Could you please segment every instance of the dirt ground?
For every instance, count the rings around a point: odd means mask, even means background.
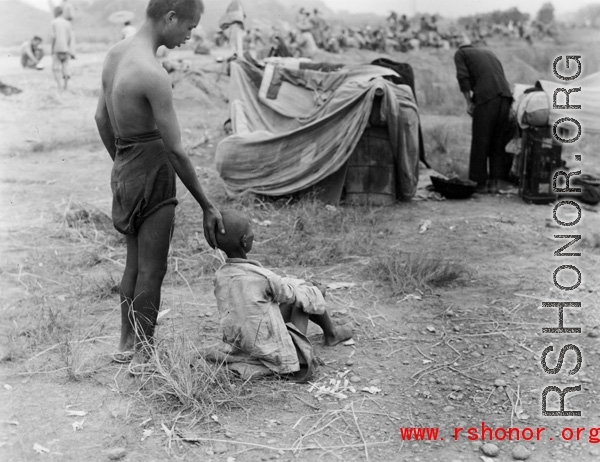
[[[287,204],[227,199],[212,162],[226,116],[226,79],[212,57],[197,58],[183,50],[179,55],[203,71],[199,78],[178,81],[174,93],[185,142],[201,179],[220,207],[242,208],[259,222],[254,257],[281,273],[339,284],[328,292],[329,308],[336,322],[352,322],[355,344],[316,348],[321,365],[313,384],[298,385],[276,380],[245,382],[232,378],[228,399],[214,399],[208,412],[192,412],[168,394],[156,394],[165,400],[151,400],[150,384],[129,376],[125,367],[110,363],[109,357],[119,338],[118,296],[113,292],[124,265],[125,243],[110,225],[110,161],[97,136],[93,120],[103,52],[80,53],[73,67],[72,89],[59,94],[49,71],[22,71],[14,56],[1,55],[2,82],[21,87],[22,93],[0,98],[1,251],[0,274],[2,337],[0,347],[0,456],[1,460],[250,461],[263,460],[486,461],[480,441],[452,437],[455,427],[547,428],[539,441],[493,441],[501,452],[488,460],[509,461],[521,451],[533,461],[600,460],[600,446],[588,441],[592,428],[600,428],[598,314],[599,219],[596,207],[584,207],[577,227],[558,227],[552,217],[553,205],[528,205],[515,195],[476,195],[465,201],[415,201],[382,208],[338,207],[332,210],[312,201]],[[200,210],[179,183],[180,202],[158,334],[159,341],[185,334],[199,350],[221,340],[211,277],[218,260],[202,239]],[[465,271],[460,281],[444,286],[394,292],[373,270],[373,261],[398,252],[405,255],[425,255],[459,264]],[[548,385],[582,386],[581,393],[567,395],[566,408],[582,410],[582,417],[542,417],[541,392]],[[566,354],[564,366],[558,375],[545,374],[539,361],[544,348],[554,345],[547,364],[556,365],[558,351],[569,342],[579,346],[583,360],[579,373],[566,375],[575,363],[573,350]],[[469,136],[468,117],[422,114],[425,130],[442,122],[460,137],[464,165]],[[581,309],[565,308],[565,326],[581,326],[582,334],[543,334],[541,328],[558,325],[556,308],[541,308],[542,301],[581,301]],[[560,264],[575,264],[582,274],[582,284],[571,293],[556,289],[551,276]],[[443,441],[401,441],[400,427],[438,427]],[[567,241],[553,238],[555,234],[580,234],[583,238],[567,251],[582,252],[580,257],[554,257],[554,252]],[[565,150],[568,160],[580,147],[586,154],[584,166],[598,166],[599,154],[584,144]],[[580,441],[561,439],[563,427],[584,427]],[[574,284],[573,272],[564,271],[558,282]],[[548,396],[549,409],[557,409],[556,394]],[[574,215],[561,209],[559,219],[573,219]],[[315,328],[310,337],[319,343],[319,331]],[[412,54],[395,57],[410,62]]]

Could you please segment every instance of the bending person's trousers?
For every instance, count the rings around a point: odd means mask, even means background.
[[[505,160],[505,147],[509,140],[510,128],[509,115],[512,98],[498,96],[475,107],[472,120],[472,136],[469,171],[469,179],[483,184],[487,179],[499,179],[503,177]],[[488,172],[488,161],[489,163],[489,175]]]

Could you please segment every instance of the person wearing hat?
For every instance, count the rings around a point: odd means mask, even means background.
[[[469,170],[469,179],[476,182],[478,193],[498,193],[499,181],[503,177],[505,160],[505,147],[510,138],[511,125],[509,119],[510,108],[512,101],[512,93],[501,63],[494,53],[486,48],[474,47],[467,35],[463,33],[458,40],[459,47],[454,57],[459,87],[465,98],[468,113],[472,118],[472,135]]]

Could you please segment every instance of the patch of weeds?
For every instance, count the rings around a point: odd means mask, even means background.
[[[100,281],[96,281],[90,291],[90,297],[92,302],[98,302],[109,298],[116,294],[119,294],[119,284],[110,273],[108,276]]]
[[[370,275],[388,284],[394,295],[405,294],[417,290],[421,291],[429,290],[433,287],[440,287],[462,282],[471,275],[462,264],[432,256],[423,252],[415,254],[400,252],[396,252],[390,255],[378,257],[367,267]]]
[[[153,366],[154,372],[143,376],[143,384],[138,393],[138,397],[143,401],[160,406],[166,406],[167,410],[177,410],[179,414],[187,414],[192,415],[195,421],[210,420],[210,417],[218,411],[240,407],[239,400],[242,388],[238,379],[222,364],[215,364],[206,361],[196,343],[186,334],[182,332],[175,332],[170,336],[162,340],[153,348],[148,348],[151,353],[149,362]]]

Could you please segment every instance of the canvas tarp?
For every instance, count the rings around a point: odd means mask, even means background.
[[[408,199],[414,196],[418,181],[418,141],[419,115],[411,89],[405,85],[396,85],[384,79],[385,75],[398,75],[393,71],[379,66],[365,65],[346,66],[336,71],[326,72],[302,69],[293,69],[271,64],[264,69],[251,62],[240,60],[231,63],[230,114],[234,133],[219,143],[216,155],[217,170],[224,181],[228,193],[234,195],[247,192],[275,196],[292,194],[322,183],[344,167],[368,124],[376,95],[380,95],[381,101],[378,117],[387,124],[395,164],[396,194],[398,199]]]
[[[600,133],[600,73],[595,73],[586,77],[577,79],[571,82],[548,81],[540,80],[540,84],[547,95],[550,103],[550,124],[553,125],[559,118],[569,117],[575,119],[580,123],[582,130],[582,134],[586,132],[596,133]],[[554,91],[559,88],[564,88],[567,90],[577,88],[581,88],[580,92],[574,92],[570,93],[570,105],[581,105],[581,109],[554,109],[553,105]],[[558,92],[556,101],[557,105],[565,105],[565,92]],[[566,123],[564,125],[566,129],[570,125]]]

